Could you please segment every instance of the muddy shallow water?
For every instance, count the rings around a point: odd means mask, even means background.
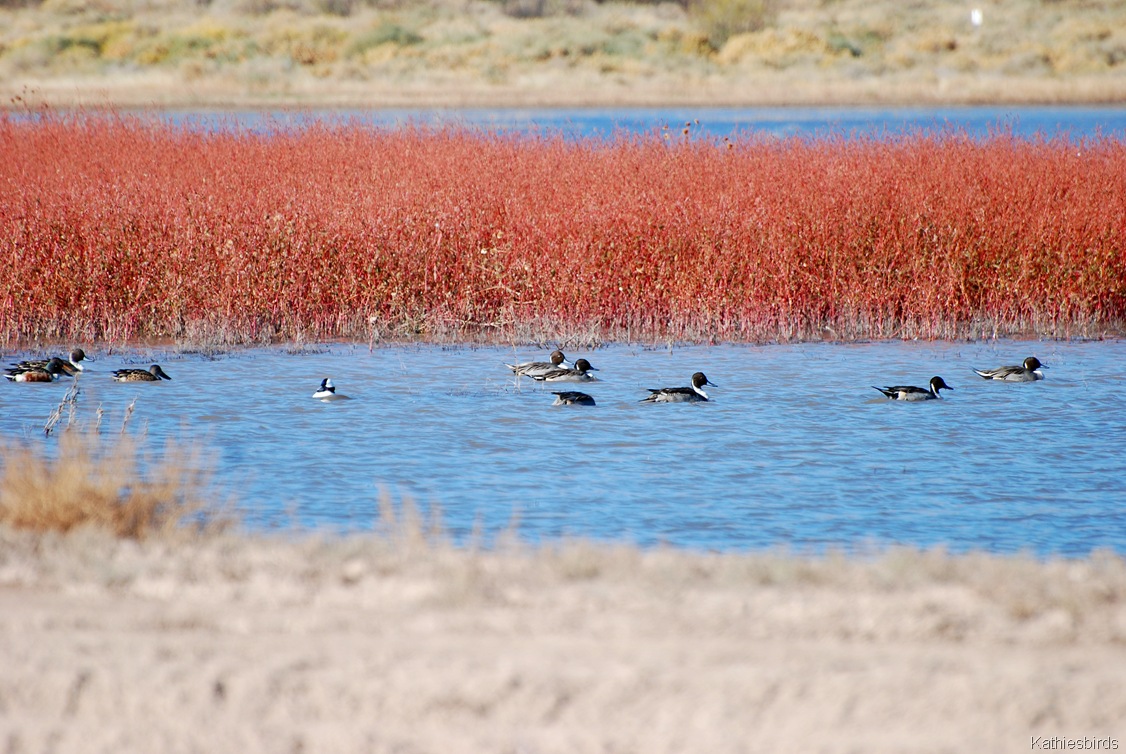
[[[569,536],[703,549],[738,550],[784,547],[803,552],[902,544],[997,552],[1080,555],[1102,547],[1126,553],[1126,342],[988,342],[977,343],[898,343],[661,347],[616,345],[594,349],[568,349],[569,357],[588,357],[601,380],[581,388],[597,399],[596,407],[553,407],[552,387],[513,378],[503,363],[547,356],[539,348],[333,345],[242,350],[218,355],[156,350],[97,353],[80,380],[77,418],[88,423],[102,406],[106,431],[117,431],[127,404],[138,399],[128,427],[158,448],[170,437],[212,449],[216,488],[234,495],[248,528],[363,530],[374,526],[381,494],[440,505],[446,527],[459,539],[479,526],[487,536],[517,521],[521,535],[535,541]],[[44,444],[42,426],[66,390],[65,380],[55,385],[0,384],[0,433]],[[637,403],[650,387],[683,385],[700,369],[716,384],[708,404],[650,405]],[[1046,381],[1006,385],[979,379],[970,368],[1016,363],[1032,354],[1048,365]],[[907,405],[886,401],[871,385],[924,384],[937,373],[956,389],[942,400]],[[160,363],[173,380],[157,384],[117,384],[108,379],[112,369]],[[324,404],[310,397],[326,375],[352,400]]]

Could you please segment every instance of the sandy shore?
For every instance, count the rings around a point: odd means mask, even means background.
[[[97,532],[37,537],[0,529],[0,752],[560,752],[1017,752],[1064,737],[1126,741],[1126,561],[1108,555],[1074,563],[895,551],[870,559],[805,559],[766,555],[708,555],[572,544],[550,549],[457,550],[414,537],[288,540],[225,534],[184,541],[123,542]]]

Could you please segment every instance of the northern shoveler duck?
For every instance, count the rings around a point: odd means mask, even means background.
[[[1040,370],[1046,367],[1035,357],[1027,357],[1020,366],[1003,366],[995,369],[985,370],[972,370],[983,378],[1001,381],[1018,382],[1030,382],[1044,379],[1044,375]]]
[[[115,370],[112,375],[112,380],[120,382],[157,382],[162,379],[167,380],[173,379],[163,371],[159,365],[154,364],[148,370],[131,368]]]
[[[336,388],[330,378],[324,378],[321,382],[320,386],[317,391],[312,394],[312,398],[324,401],[343,400],[349,399],[348,396],[336,393]]]
[[[43,366],[15,366],[7,370],[5,375],[8,380],[18,382],[50,382],[58,380],[61,374],[66,374],[71,377],[77,373],[76,368],[68,362],[56,357],[45,362]]]
[[[93,361],[93,359],[89,358],[81,348],[76,348],[69,353],[69,363],[75,371],[84,371],[81,361]],[[14,365],[15,367],[26,368],[45,368],[47,364],[51,361],[51,358],[42,358],[44,359],[28,360],[21,361]],[[61,361],[67,361],[58,357],[51,357],[57,358]]]
[[[934,376],[929,383],[929,389],[912,386],[901,386],[873,387],[891,400],[908,401],[920,401],[938,399],[942,396],[938,393],[942,389],[954,390],[939,376]]]
[[[651,394],[639,402],[645,402],[660,403],[665,402],[669,403],[678,402],[705,402],[710,399],[702,388],[706,385],[716,387],[718,386],[710,382],[704,373],[697,372],[692,375],[690,387],[679,387],[656,389],[648,389]]]
[[[569,362],[560,350],[555,350],[550,355],[548,362],[527,362],[519,364],[504,364],[518,376],[537,377],[554,370],[563,369],[575,369],[574,365]]]
[[[553,405],[571,405],[596,406],[594,398],[588,394],[577,391],[566,391],[562,392],[553,392],[556,397]]]
[[[543,382],[585,382],[594,381],[598,378],[589,372],[598,371],[586,359],[580,358],[575,363],[575,368],[556,368],[538,375],[530,375],[533,379]]]

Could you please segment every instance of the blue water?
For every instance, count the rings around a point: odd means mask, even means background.
[[[159,115],[175,123],[208,128],[237,127],[266,130],[292,128],[314,121],[350,121],[383,128],[397,128],[410,123],[433,126],[456,124],[494,131],[556,133],[575,138],[657,133],[666,127],[678,136],[687,123],[692,137],[718,138],[750,134],[779,137],[840,135],[885,137],[920,131],[959,131],[979,138],[1003,130],[1024,137],[1068,137],[1076,140],[1100,136],[1126,138],[1126,106],[967,106],[963,107],[811,107],[596,109],[317,110],[300,111],[168,112]]]
[[[517,383],[502,363],[544,357],[549,349],[529,348],[331,345],[305,349],[263,348],[209,356],[173,351],[101,353],[80,380],[78,419],[91,423],[98,407],[105,409],[104,431],[117,431],[126,405],[137,398],[129,428],[158,450],[167,439],[199,444],[212,451],[216,490],[234,495],[248,528],[369,530],[377,519],[380,494],[439,506],[451,535],[463,539],[479,524],[489,536],[517,519],[521,536],[537,542],[568,536],[698,549],[745,550],[784,547],[797,551],[852,550],[892,545],[1079,556],[1101,547],[1126,552],[1126,342],[970,342],[661,347],[617,346],[566,350],[599,366],[600,381],[583,388],[598,400],[596,408],[553,407],[551,393],[527,379]],[[67,388],[59,385],[0,384],[0,430],[4,437],[44,443],[41,427]],[[699,369],[717,384],[707,405],[640,405],[647,388],[682,385]],[[937,373],[956,389],[940,401],[906,405],[885,400],[871,385],[924,383]],[[981,380],[969,370],[1019,362],[1032,354],[1049,366],[1043,382],[1011,385]],[[157,384],[117,384],[108,379],[111,369],[156,361],[174,380]],[[325,375],[353,400],[324,404],[309,397]]]

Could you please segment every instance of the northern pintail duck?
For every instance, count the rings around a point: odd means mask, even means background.
[[[596,406],[594,398],[588,394],[578,391],[553,392],[556,397],[553,405],[571,405]]]
[[[913,386],[894,386],[882,387],[872,386],[890,399],[902,401],[918,401],[938,399],[942,396],[938,393],[942,389],[954,390],[939,376],[934,376],[929,383],[929,389]]]
[[[324,401],[345,400],[349,399],[347,395],[337,394],[335,386],[330,378],[323,378],[317,391],[312,394],[312,398]]]
[[[527,362],[514,365],[505,363],[505,366],[511,370],[518,376],[537,377],[557,369],[574,369],[575,365],[569,362],[560,350],[555,350],[550,354],[548,362]]]
[[[590,372],[599,370],[590,364],[588,360],[581,358],[575,362],[575,368],[556,368],[538,375],[531,375],[535,380],[543,382],[585,382],[594,381],[598,379]]]
[[[670,403],[677,402],[705,402],[710,399],[702,388],[706,385],[716,387],[718,386],[710,382],[704,373],[698,371],[692,375],[690,387],[679,387],[655,389],[649,389],[650,395],[640,401],[657,403],[666,402]]]
[[[78,370],[68,362],[56,357],[47,361],[41,366],[14,366],[6,371],[5,375],[8,380],[18,382],[50,382],[58,380],[61,375],[74,376]]]
[[[163,371],[159,365],[154,364],[148,370],[131,368],[115,370],[112,374],[112,380],[120,382],[157,382],[162,379],[167,380],[173,379]]]
[[[83,360],[92,361],[81,348],[76,348],[69,353],[69,363],[76,372],[85,370],[81,363]],[[42,358],[44,359],[27,360],[21,361],[13,366],[24,368],[45,368],[52,358]],[[51,357],[57,358],[61,361],[67,361],[58,357]]]
[[[1020,366],[1003,366],[995,369],[985,370],[972,370],[982,378],[1002,381],[1019,382],[1030,382],[1044,379],[1044,375],[1040,370],[1046,367],[1035,357],[1027,357]]]

